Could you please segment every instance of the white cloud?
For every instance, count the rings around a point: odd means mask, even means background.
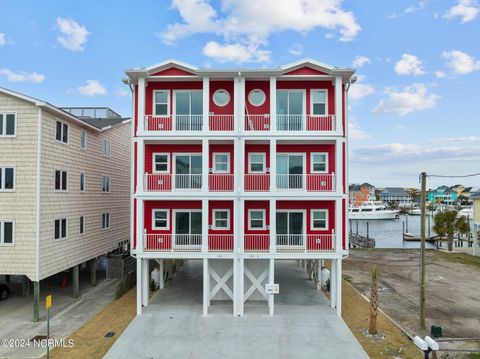
[[[356,83],[352,84],[349,90],[349,98],[353,101],[355,101],[361,99],[374,93],[375,93],[375,90],[373,86],[369,84],[364,84],[363,81],[365,80],[365,76],[359,75],[358,75]]]
[[[457,137],[437,138],[430,139],[426,142],[428,143],[440,144],[455,143],[480,143],[480,137],[478,136],[465,136],[461,137]]]
[[[22,72],[14,72],[9,69],[3,68],[4,69],[0,69],[0,75],[3,75],[10,82],[27,82],[40,83],[44,81],[45,80],[45,76],[36,72],[29,73],[21,71]]]
[[[353,62],[352,66],[355,68],[360,68],[364,66],[366,64],[371,63],[371,61],[368,57],[359,55],[361,56],[357,56]]]
[[[348,137],[353,140],[363,140],[371,137],[370,136],[370,135],[365,132],[359,125],[355,118],[352,116],[349,121],[348,126]]]
[[[303,51],[303,46],[301,44],[297,43],[293,44],[289,51],[291,55],[298,56],[302,55]]]
[[[461,74],[461,75],[470,73],[475,71],[480,70],[480,60],[477,60],[471,56],[461,51],[454,50],[452,51],[447,51],[443,52],[442,57],[446,61],[446,65],[452,69],[456,74]]]
[[[4,33],[0,33],[0,47],[5,45],[6,43],[5,35]]]
[[[395,72],[399,75],[412,75],[416,76],[424,74],[424,71],[422,67],[422,62],[417,56],[409,54],[403,54],[401,60],[398,61],[395,66]]]
[[[390,88],[385,89],[387,97],[381,100],[373,110],[374,113],[391,113],[403,116],[415,111],[418,111],[433,108],[436,106],[439,96],[433,94],[429,94],[425,85],[421,83],[406,87],[402,90],[397,92]]]
[[[407,7],[404,11],[405,14],[407,14],[415,12],[424,9],[428,2],[427,0],[422,0],[420,1],[419,1],[418,5],[414,6]]]
[[[63,47],[67,49],[75,52],[84,51],[87,40],[89,33],[85,26],[79,24],[74,20],[57,17],[56,22],[57,22],[57,26],[61,34],[57,35],[57,40]]]
[[[103,95],[107,93],[106,88],[97,80],[86,80],[86,85],[77,87],[77,89],[78,93],[82,95],[91,97],[97,95]]]
[[[203,51],[204,55],[215,60],[220,63],[231,62],[243,63],[246,62],[264,62],[269,61],[269,57],[270,51],[266,50],[261,50],[254,46],[247,47],[239,43],[222,45],[214,41],[210,41],[204,46]]]
[[[436,71],[435,72],[435,76],[438,78],[445,78],[446,76],[445,72],[444,72],[440,70]]]
[[[294,31],[304,34],[316,28],[323,28],[330,32],[335,31],[341,41],[349,41],[354,39],[361,29],[353,13],[342,8],[342,0],[319,1],[315,0],[245,0],[241,1],[225,0],[220,0],[221,16],[215,9],[208,0],[172,0],[172,7],[178,10],[183,21],[170,24],[158,35],[165,44],[171,45],[184,38],[197,33],[212,33],[223,37],[225,41],[224,48],[232,44],[241,57],[229,61],[242,62],[246,58],[250,58],[254,61],[263,58],[268,62],[268,57],[262,56],[245,56],[245,51],[238,51],[238,44],[249,50],[253,48],[257,51],[268,51],[264,48],[268,43],[268,39],[271,34],[286,31]],[[224,58],[232,58],[228,56]]]
[[[458,0],[458,3],[447,11],[443,16],[444,18],[451,19],[458,17],[462,18],[461,19],[461,24],[466,23],[475,20],[478,15],[480,11],[480,8],[476,0]]]

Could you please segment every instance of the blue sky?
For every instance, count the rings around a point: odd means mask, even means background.
[[[174,58],[202,67],[274,67],[308,57],[337,66],[357,68],[359,82],[351,88],[350,115],[350,182],[367,181],[379,186],[416,186],[420,171],[438,174],[459,174],[480,172],[480,117],[478,112],[480,69],[480,3],[476,0],[374,0],[367,1],[313,0],[262,0],[86,1],[37,1],[3,0],[0,4],[0,85],[50,102],[59,106],[106,105],[126,116],[131,115],[129,91],[121,82],[124,69],[154,64],[168,58]],[[479,177],[462,180],[429,180],[429,187],[459,182],[480,187]]]

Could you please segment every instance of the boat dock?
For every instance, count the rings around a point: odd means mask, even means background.
[[[350,248],[375,248],[375,239],[365,236],[353,233],[350,233],[349,240],[349,244]]]

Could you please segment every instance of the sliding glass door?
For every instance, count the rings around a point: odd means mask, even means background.
[[[202,228],[202,214],[200,210],[179,210],[175,212],[175,246],[201,246]]]
[[[185,131],[198,131],[202,130],[203,104],[203,96],[201,90],[196,90],[192,91],[175,91],[175,118],[176,130]]]
[[[201,189],[202,185],[202,154],[176,154],[175,157],[175,189]]]
[[[304,243],[304,212],[300,211],[286,211],[284,212],[277,212],[276,217],[277,246],[295,246],[303,247]]]
[[[277,188],[284,189],[288,188],[291,189],[299,189],[303,188],[304,176],[304,156],[300,154],[278,154],[277,157]]]

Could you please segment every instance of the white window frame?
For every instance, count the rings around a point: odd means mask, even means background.
[[[14,192],[16,189],[16,166],[10,165],[2,165],[1,167],[0,165],[1,172],[0,176],[1,176],[0,180],[2,188],[1,186],[0,188],[0,192]],[[13,169],[13,188],[11,189],[5,189],[5,169]]]
[[[0,246],[14,246],[15,244],[15,236],[16,230],[15,232],[16,227],[15,224],[15,220],[12,220],[7,219],[3,220],[0,220]],[[4,240],[4,223],[7,223],[5,222],[12,223],[12,243],[5,243]]]
[[[329,214],[327,209],[312,209],[310,215],[310,227],[311,231],[319,231],[328,230],[329,228]],[[315,228],[314,225],[314,213],[317,212],[324,212],[325,214],[325,228]]]
[[[310,115],[313,116],[328,116],[328,89],[310,89]],[[323,114],[313,114],[313,107],[314,109],[313,97],[312,93],[316,91],[319,92],[324,92],[325,94],[325,113]]]
[[[54,191],[57,192],[68,192],[69,190],[69,176],[68,171],[59,169],[55,169],[54,172]],[[55,187],[56,183],[56,172],[59,171],[60,173],[60,189],[56,189]],[[63,185],[63,172],[67,173],[66,174],[66,189],[62,189]]]
[[[300,89],[290,88],[288,89],[281,89],[277,90],[277,94],[279,92],[288,92],[286,93],[293,92],[301,92],[303,93],[302,110],[302,114],[301,114],[303,118],[306,116],[306,93],[307,95],[306,89]],[[288,113],[283,115],[291,115],[290,112],[290,99],[289,95],[287,95],[288,101]]]
[[[111,141],[106,139],[102,139],[102,151],[103,157],[110,158],[111,156]],[[106,151],[107,147],[108,147],[108,151]],[[107,145],[108,143],[108,146],[105,146]]]
[[[152,114],[156,117],[163,117],[161,118],[167,117],[170,115],[171,107],[171,103],[170,105],[171,99],[171,97],[170,90],[169,90],[158,89],[153,91],[152,106]],[[166,92],[167,94],[167,114],[165,115],[158,115],[156,112],[156,104],[157,104],[155,100],[156,98],[156,93],[158,92]]]
[[[79,188],[81,193],[87,192],[86,191],[86,176],[85,172],[80,172],[80,186]],[[82,177],[83,179],[83,190],[82,187]],[[68,183],[67,184],[68,186]]]
[[[102,193],[110,193],[111,191],[111,189],[110,176],[108,176],[104,175],[103,177],[102,175]],[[105,188],[105,179],[106,181],[107,186]],[[108,190],[103,190],[106,188]]]
[[[152,173],[170,173],[170,153],[159,152],[156,152],[152,153]],[[166,155],[167,157],[167,170],[165,171],[157,171],[156,168],[156,155]]]
[[[212,172],[215,173],[222,173],[229,174],[230,172],[230,166],[231,160],[230,153],[228,152],[214,152],[213,154],[212,152],[213,166]],[[216,156],[218,155],[226,155],[227,157],[227,170],[216,170]]]
[[[68,218],[64,217],[60,218],[55,218],[54,221],[54,234],[53,236],[54,240],[59,241],[68,239]],[[60,221],[59,226],[59,233],[60,237],[59,238],[55,238],[55,223],[56,221]],[[65,220],[66,222],[66,230],[65,237],[62,236],[62,221]]]
[[[82,129],[81,128],[80,135],[80,149],[85,150],[86,150],[87,146],[87,134],[86,130]],[[82,137],[84,142],[82,147]]]
[[[188,235],[192,235],[191,224],[191,213],[201,213],[203,219],[203,214],[201,209],[174,209],[172,213],[172,234],[173,236],[177,235],[176,230],[175,221],[176,223],[176,213],[181,212],[188,212],[190,213],[189,224],[189,231]],[[202,235],[203,233],[204,228],[202,226]]]
[[[267,96],[266,95],[265,91],[262,91],[264,90],[257,88],[255,88],[251,90],[250,91],[248,94],[248,103],[253,106],[255,107],[259,107],[263,105],[266,101]],[[258,104],[256,104],[252,103],[251,99],[251,95],[254,91],[258,91],[262,93],[263,93],[264,98],[262,102]]]
[[[166,231],[170,230],[170,210],[165,208],[154,208],[156,209],[152,209],[152,229],[155,230],[166,230]],[[156,226],[155,215],[158,212],[165,212],[167,213],[166,220],[166,227],[160,227]]]
[[[67,145],[69,144],[70,136],[70,127],[68,123],[61,121],[57,120],[56,119],[54,124],[55,126],[54,134],[55,132],[55,141],[62,144]],[[61,123],[60,140],[57,139],[57,138],[57,123]],[[67,142],[63,141],[64,133],[64,125],[68,126],[67,127]]]
[[[327,152],[311,152],[310,155],[310,173],[328,173],[329,171],[329,166],[328,157],[329,153]],[[314,155],[325,155],[325,170],[323,171],[315,171],[314,168]]]
[[[17,113],[15,112],[2,112],[0,115],[3,115],[3,119],[2,134],[0,135],[0,139],[5,138],[15,138],[17,134]],[[8,115],[14,115],[14,134],[12,135],[7,135],[6,132],[7,125],[6,116]]]
[[[212,96],[212,100],[215,105],[219,107],[224,107],[228,105],[230,103],[231,99],[229,91],[223,88],[218,88],[220,89],[215,90]],[[222,91],[226,93],[227,95],[227,99],[226,103],[222,104],[218,103],[215,98],[215,95],[221,91]]]
[[[101,225],[101,229],[106,230],[110,228],[111,223],[110,212],[104,212],[106,213],[102,213]],[[108,219],[108,224],[107,221],[107,217]],[[104,220],[105,217],[105,221]],[[105,226],[104,225],[105,222]]]
[[[266,220],[266,209],[248,209],[248,230],[256,231],[257,230],[265,230],[267,229]],[[252,228],[251,225],[251,212],[262,212],[263,214],[263,226],[260,228]]]
[[[79,225],[82,224],[81,220],[83,217],[83,227],[82,225],[79,229],[79,235],[84,235],[86,231],[86,223],[85,219],[86,217],[85,215],[81,215],[79,218]]]
[[[251,174],[265,174],[267,169],[266,166],[266,153],[264,152],[249,152],[248,157],[248,173]],[[252,163],[252,156],[254,155],[261,155],[263,159],[263,171],[252,171],[251,165]]]
[[[226,208],[227,209],[216,209],[212,210],[212,229],[215,230],[226,230],[226,231],[230,230],[230,209]],[[226,222],[227,220],[227,226],[225,227],[217,227],[216,224],[216,213],[220,213],[218,212],[225,212],[227,213],[227,217]]]

